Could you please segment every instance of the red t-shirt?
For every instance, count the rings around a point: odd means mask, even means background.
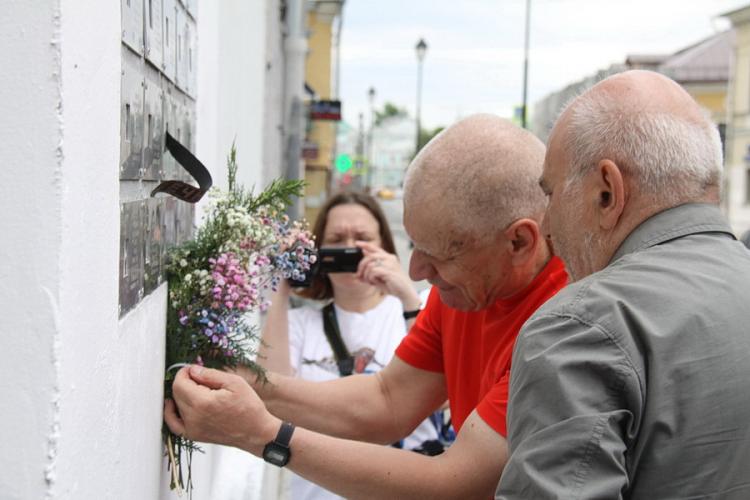
[[[415,323],[396,351],[396,355],[405,362],[417,368],[445,374],[453,426],[458,432],[465,420],[475,408],[486,423],[501,435],[507,436],[506,421],[509,379],[513,347],[519,330],[528,318],[547,300],[567,284],[567,276],[562,261],[554,256],[526,288],[510,298],[497,300],[494,304],[482,310],[466,312],[450,308],[441,302],[437,288],[432,289],[426,307],[419,315]]]

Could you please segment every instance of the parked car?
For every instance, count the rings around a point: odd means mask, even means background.
[[[377,191],[377,197],[384,200],[391,200],[395,198],[395,194],[394,191],[388,188],[382,188]]]

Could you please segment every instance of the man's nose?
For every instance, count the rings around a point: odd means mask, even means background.
[[[414,281],[428,280],[433,277],[435,273],[435,269],[429,262],[423,252],[415,248],[412,252],[409,265],[409,276]]]

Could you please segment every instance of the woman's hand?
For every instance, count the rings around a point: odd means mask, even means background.
[[[420,308],[420,300],[409,277],[403,270],[396,256],[387,252],[378,246],[367,242],[357,241],[356,246],[362,249],[364,256],[358,267],[357,277],[365,282],[378,288],[381,292],[399,297],[405,311],[414,310]]]

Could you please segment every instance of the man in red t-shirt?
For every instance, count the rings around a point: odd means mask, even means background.
[[[443,131],[422,150],[409,167],[404,192],[404,226],[414,244],[409,273],[413,280],[427,280],[433,288],[424,310],[388,365],[376,375],[354,375],[327,382],[314,382],[268,374],[270,384],[262,384],[247,372],[244,379],[232,374],[193,366],[179,371],[174,384],[175,402],[168,402],[164,416],[172,431],[195,440],[233,445],[290,470],[347,498],[491,498],[508,457],[505,420],[511,355],[518,330],[533,312],[567,282],[562,262],[554,256],[539,229],[546,204],[539,184],[545,148],[534,136],[502,119],[488,115],[474,115]],[[433,457],[369,443],[392,443],[407,435],[448,398],[457,438],[444,454]],[[357,273],[364,279],[378,262],[365,256]]]

